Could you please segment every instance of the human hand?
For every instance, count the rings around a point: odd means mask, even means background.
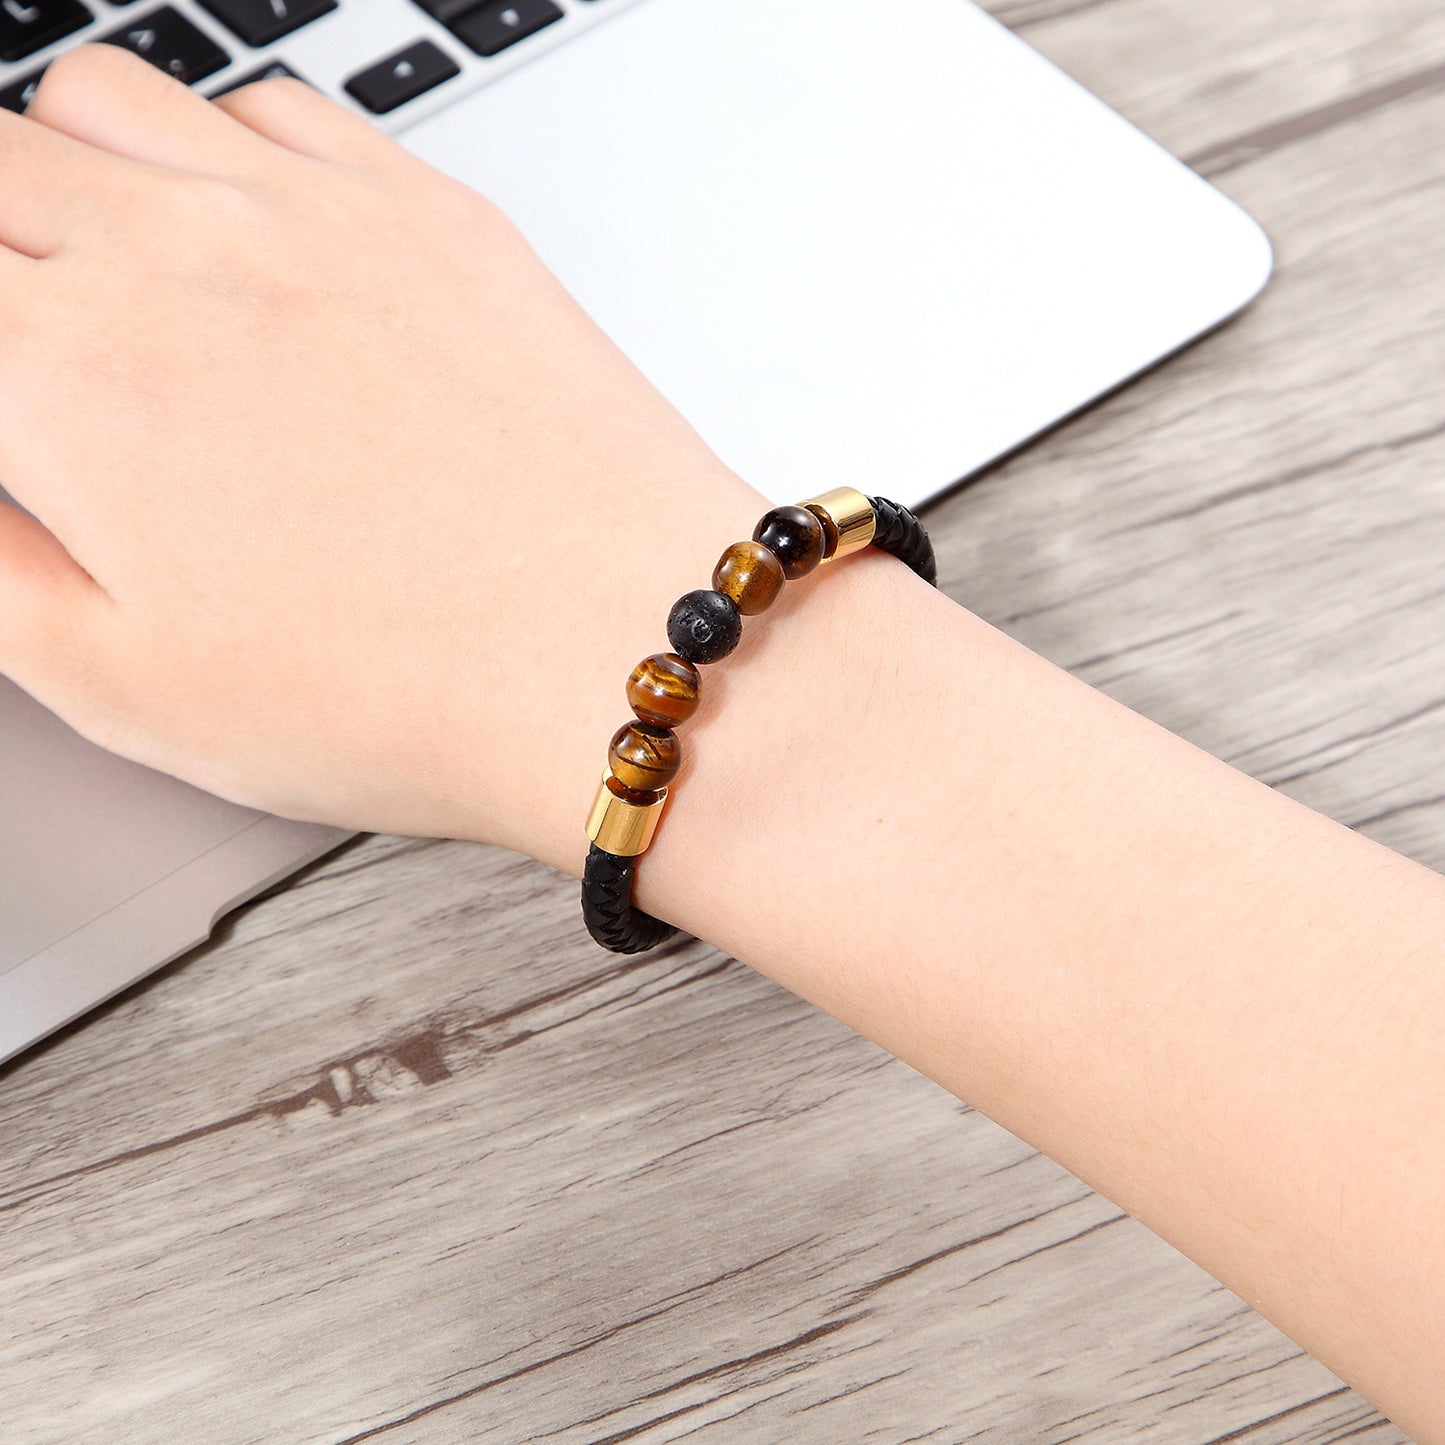
[[[489,839],[580,869],[587,844],[581,827],[613,730],[627,719],[624,677],[642,655],[665,647],[665,612],[767,508],[767,500],[728,471],[589,320],[494,207],[297,81],[264,81],[211,103],[116,47],[86,46],[52,63],[25,118],[0,111],[0,482],[34,518],[0,507],[0,669],[94,742],[247,805],[356,828]],[[575,815],[567,859],[538,820]]]

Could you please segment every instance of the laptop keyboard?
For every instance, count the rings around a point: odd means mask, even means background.
[[[97,37],[102,41],[128,49],[187,84],[194,84],[216,73],[230,63],[228,53],[173,8],[166,6],[148,12],[114,30]]]
[[[250,47],[258,48],[271,44],[305,25],[313,22],[336,8],[335,0],[202,0],[205,9],[233,34]]]
[[[295,75],[395,131],[631,2],[627,0],[179,0],[155,8],[123,0],[0,0],[0,107],[23,113],[49,61],[70,46],[94,40],[125,47],[190,86],[220,78],[206,93],[214,96],[272,75]]]
[[[373,114],[385,114],[459,74],[459,67],[436,44],[420,40],[348,79],[345,84],[346,91]]]

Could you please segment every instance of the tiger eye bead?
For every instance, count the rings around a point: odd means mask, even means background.
[[[665,786],[675,775],[681,763],[682,753],[680,741],[672,729],[635,721],[624,724],[614,735],[609,746],[608,760],[613,776],[626,787],[638,791],[653,792]]]
[[[776,555],[788,580],[795,580],[814,570],[824,558],[824,531],[819,519],[804,507],[789,505],[775,508],[766,513],[755,528],[753,538],[767,547]]]
[[[716,590],[698,589],[683,595],[672,607],[666,623],[667,635],[674,651],[693,663],[710,663],[721,659],[733,651],[741,637],[741,617],[736,605],[730,597]]]
[[[824,538],[822,560],[827,561],[835,555],[839,540],[839,535],[837,527],[831,516],[820,506],[810,500],[801,504],[818,520],[823,530]]]
[[[701,676],[694,665],[675,653],[664,652],[650,655],[634,668],[627,681],[626,693],[628,702],[641,721],[659,727],[673,727],[691,717],[699,704]]]
[[[777,598],[785,581],[783,568],[776,554],[761,542],[754,540],[732,544],[723,554],[713,572],[713,588],[731,598],[742,615],[753,615],[764,612]]]

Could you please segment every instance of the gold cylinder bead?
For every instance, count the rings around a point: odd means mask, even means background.
[[[823,526],[825,537],[825,561],[835,560],[868,546],[875,535],[876,519],[869,498],[855,488],[844,486],[835,488],[803,501],[800,505],[813,513]]]
[[[636,856],[644,852],[650,844],[667,797],[666,786],[639,802],[641,796],[618,781],[606,768],[587,821],[586,830],[589,839],[605,851],[620,856]]]

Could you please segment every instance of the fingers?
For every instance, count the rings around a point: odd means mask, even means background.
[[[38,697],[53,691],[54,680],[62,670],[70,671],[77,639],[83,638],[99,608],[108,602],[104,593],[48,530],[32,517],[0,501],[0,673],[11,677]]]
[[[0,245],[34,258],[52,257],[89,221],[106,213],[112,201],[133,193],[143,173],[127,170],[127,161],[190,173],[221,175],[255,170],[277,154],[270,141],[292,152],[334,161],[364,163],[399,149],[378,131],[295,80],[262,81],[213,103],[119,46],[89,44],[62,55],[49,65],[23,118],[0,108]]]
[[[256,153],[255,137],[188,87],[130,52],[110,44],[88,44],[60,56],[48,67],[26,112],[26,119],[115,156],[172,169],[215,172],[244,168]]]
[[[253,83],[225,95],[210,103],[249,129],[282,147],[316,159],[343,164],[363,164],[379,161],[393,154],[404,154],[396,144],[368,122],[325,97],[298,79],[282,77]]]
[[[116,185],[115,158],[0,108],[0,244],[33,258],[44,258],[61,249],[73,228],[94,213],[97,204]]]
[[[255,82],[212,103],[121,47],[90,43],[58,57],[47,69],[23,118],[0,108],[0,244],[34,258],[47,258],[63,248],[76,227],[103,211],[116,194],[135,186],[138,175],[125,169],[126,161],[177,171],[222,176],[256,171],[277,154],[273,147],[328,162],[363,165],[407,154],[381,132],[293,78]]]

